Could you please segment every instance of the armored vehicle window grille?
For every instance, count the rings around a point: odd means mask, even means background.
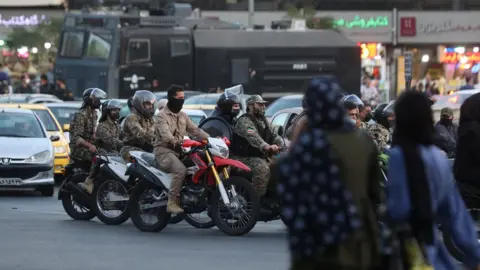
[[[190,53],[190,40],[182,40],[176,39],[172,39],[170,40],[171,50],[171,56],[174,57],[189,55]]]
[[[248,83],[249,81],[249,59],[232,59],[231,62],[231,77],[232,83],[233,85],[240,84]]]
[[[148,39],[130,39],[128,45],[127,58],[127,62],[133,62],[150,61],[151,51],[150,44],[150,40]]]
[[[60,55],[66,57],[73,57],[77,58],[82,56],[83,46],[85,38],[85,33],[83,32],[64,32],[60,50]]]

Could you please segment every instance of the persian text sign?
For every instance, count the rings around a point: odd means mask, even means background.
[[[1,14],[0,12],[0,27],[4,27],[25,26],[37,26],[41,24],[45,24],[49,22],[46,15],[42,14],[22,15],[16,15],[10,16]]]
[[[465,44],[466,43],[478,43],[480,34],[480,12],[451,11],[445,12],[431,12],[427,11],[419,12],[407,12],[399,11],[398,21],[399,28],[398,43],[431,43],[435,44],[444,43]]]

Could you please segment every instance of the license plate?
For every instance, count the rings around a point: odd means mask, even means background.
[[[21,180],[5,179],[0,179],[0,186],[18,186],[22,184],[22,181]]]

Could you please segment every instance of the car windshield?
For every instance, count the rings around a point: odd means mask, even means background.
[[[187,105],[216,105],[218,99],[220,95],[221,94],[213,94],[209,95],[198,95],[192,96],[186,99],[184,104]]]
[[[296,97],[291,97],[281,98],[275,101],[268,106],[265,112],[265,116],[267,117],[271,117],[277,112],[284,109],[298,107],[302,107],[302,98],[303,97],[300,96]]]
[[[205,117],[200,115],[188,115],[191,120],[197,125],[204,119],[205,119]]]
[[[41,110],[31,110],[33,111],[37,114],[40,119],[45,127],[46,130],[50,132],[60,131],[54,119],[50,113],[49,114],[48,110],[43,110],[39,109]]]
[[[30,138],[45,138],[46,136],[43,131],[39,121],[33,114],[20,113],[10,112],[2,112],[0,115],[0,137]]]
[[[70,107],[49,107],[50,111],[54,114],[56,119],[62,126],[66,124],[70,124],[71,121],[74,115],[79,109],[80,108]]]

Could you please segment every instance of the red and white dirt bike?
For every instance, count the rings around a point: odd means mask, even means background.
[[[216,226],[226,234],[234,236],[243,235],[252,230],[258,220],[260,204],[257,195],[251,183],[245,178],[234,176],[230,177],[229,171],[231,167],[248,172],[250,168],[238,161],[229,159],[228,139],[210,138],[204,141],[184,140],[183,148],[191,148],[185,152],[182,160],[187,168],[187,175],[180,193],[180,206],[184,209],[186,214],[208,211],[209,215]],[[154,154],[136,151],[131,151],[131,162],[127,166],[127,174],[137,178],[139,182],[132,191],[129,202],[129,211],[132,222],[139,230],[148,232],[159,231],[166,227],[170,218],[170,213],[167,213],[166,208],[169,187],[172,180],[170,175],[158,169]],[[153,222],[147,221],[147,216],[154,218]]]

